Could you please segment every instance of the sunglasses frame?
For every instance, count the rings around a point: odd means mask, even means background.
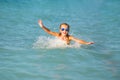
[[[65,31],[64,30],[69,32],[69,31],[68,27],[67,29],[63,28],[61,28],[61,31]]]

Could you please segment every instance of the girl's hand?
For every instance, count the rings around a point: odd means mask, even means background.
[[[43,25],[44,26],[42,22],[42,20],[38,20],[38,23],[42,29]]]
[[[94,42],[87,42],[87,45],[94,44]]]

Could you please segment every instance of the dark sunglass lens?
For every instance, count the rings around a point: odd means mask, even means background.
[[[66,29],[66,31],[69,31],[69,29]]]
[[[60,29],[63,31],[64,31],[64,28]]]

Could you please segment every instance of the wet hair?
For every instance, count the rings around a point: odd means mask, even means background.
[[[60,30],[62,25],[66,25],[68,28],[68,33],[70,29],[70,28],[69,24],[65,23],[61,23],[63,24],[60,24],[59,29],[60,27]],[[61,35],[61,33],[58,34]],[[66,35],[69,36],[69,34]]]
[[[70,29],[70,28],[69,24],[65,23],[61,23],[63,24],[60,24],[60,28],[59,26],[60,30],[62,25],[66,25],[68,28],[68,32]]]

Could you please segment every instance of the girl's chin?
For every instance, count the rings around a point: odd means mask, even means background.
[[[68,35],[63,33],[62,35],[67,36],[65,35]]]

